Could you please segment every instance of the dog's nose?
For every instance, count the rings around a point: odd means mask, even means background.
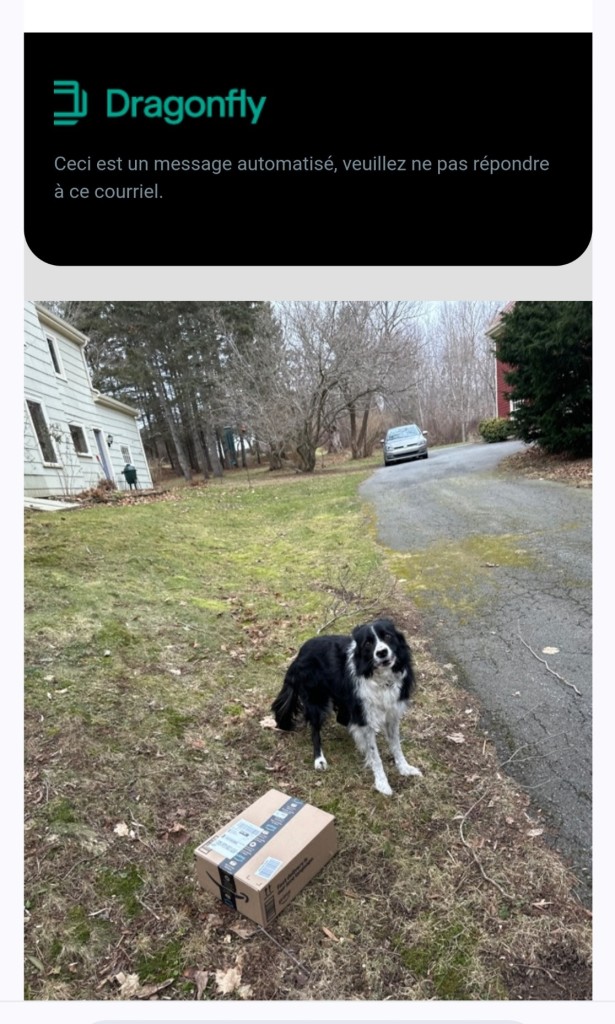
[[[381,648],[376,650],[375,654],[376,658],[383,660],[387,658],[388,654],[387,650],[385,648]]]

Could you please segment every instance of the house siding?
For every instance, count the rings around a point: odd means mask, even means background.
[[[506,303],[498,313],[495,319],[486,331],[486,335],[495,342],[495,368],[496,416],[500,418],[509,418],[514,408],[514,404],[506,395],[509,387],[504,376],[513,369],[512,365],[503,362],[499,359],[497,350],[498,346],[498,335],[502,330],[502,316],[514,309],[516,302],[513,300]]]
[[[92,388],[84,352],[87,339],[53,316],[48,323],[46,311],[31,301],[25,306],[24,329],[24,399],[41,403],[54,443],[59,464],[53,465],[44,462],[28,410],[25,404],[24,453],[24,489],[26,497],[47,497],[73,495],[94,486],[105,475],[94,431],[99,430],[112,478],[120,489],[127,487],[121,472],[124,464],[120,445],[128,445],[141,487],[152,487],[152,481],[142,444],[137,419],[137,413],[101,395]],[[76,454],[70,432],[70,423],[82,427],[90,454]],[[60,377],[56,372],[47,340],[48,336],[52,338],[60,358],[63,373]],[[113,435],[113,444],[109,447],[105,440],[108,434]]]
[[[504,363],[497,359],[496,362],[496,385],[497,407],[497,416],[501,418],[508,418],[513,410],[513,404],[510,399],[506,397],[506,392],[510,389],[505,379],[505,374],[513,368],[508,364]]]

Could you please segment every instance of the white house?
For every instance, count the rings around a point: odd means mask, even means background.
[[[139,431],[137,410],[119,401],[103,395],[92,387],[85,355],[87,337],[38,303],[27,302],[25,309],[24,385],[25,409],[24,456],[25,496],[33,498],[74,495],[97,484],[104,477],[114,482],[119,489],[128,489],[122,471],[127,462],[136,467],[138,488],[151,488],[152,482]]]

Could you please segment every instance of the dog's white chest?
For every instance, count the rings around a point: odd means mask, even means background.
[[[382,731],[387,721],[401,718],[407,707],[407,702],[399,699],[400,690],[405,673],[400,676],[393,673],[391,669],[381,669],[370,678],[361,678],[357,680],[357,689],[362,702],[367,725],[376,732]]]

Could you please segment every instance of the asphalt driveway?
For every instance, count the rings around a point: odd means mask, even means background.
[[[591,571],[591,491],[540,479],[528,479],[497,469],[502,458],[524,447],[519,441],[432,449],[428,459],[379,469],[362,486],[361,494],[375,507],[380,542],[395,553],[393,563],[420,610],[440,654],[456,666],[461,683],[481,700],[485,727],[496,741],[502,764],[530,794],[535,810],[541,809],[549,839],[571,863],[579,877],[579,894],[587,901],[591,890]]]

